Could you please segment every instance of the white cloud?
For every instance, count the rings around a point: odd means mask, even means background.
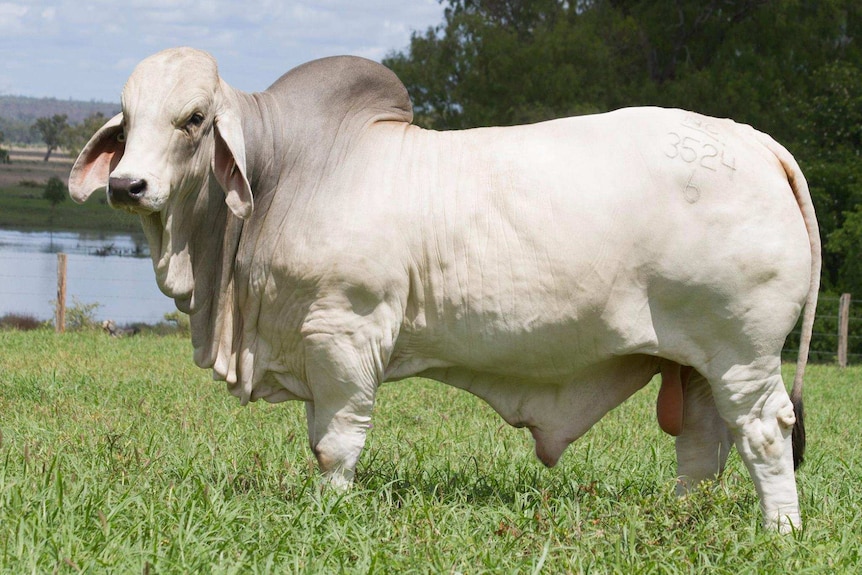
[[[23,25],[23,17],[29,12],[28,7],[19,4],[9,3],[0,3],[0,30],[7,31],[13,31]]]

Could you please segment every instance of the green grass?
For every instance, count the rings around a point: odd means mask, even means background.
[[[722,480],[681,501],[673,495],[674,452],[672,440],[660,433],[653,417],[656,382],[605,418],[566,453],[558,467],[547,471],[534,457],[528,432],[508,427],[489,407],[468,394],[418,378],[382,387],[369,440],[360,463],[355,488],[344,494],[321,489],[307,441],[301,403],[241,405],[204,371],[193,366],[189,341],[174,336],[112,339],[98,332],[60,335],[43,331],[0,334],[0,573],[291,573],[295,572],[400,573],[855,573],[862,562],[862,486],[859,438],[862,434],[862,368],[809,367],[806,395],[809,450],[798,479],[806,528],[786,538],[763,530],[752,484],[735,453]]]
[[[28,230],[64,230],[68,231],[95,230],[102,232],[141,232],[140,220],[135,216],[110,208],[104,199],[104,193],[101,198],[97,198],[98,194],[84,204],[80,205],[68,199],[55,207],[53,213],[50,203],[42,197],[44,187],[24,187],[15,185],[0,189],[0,228],[10,228]]]
[[[64,230],[68,231],[95,230],[102,232],[140,232],[141,228],[138,217],[110,208],[107,204],[104,192],[95,194],[81,206],[68,198],[52,209],[51,204],[42,197],[47,179],[55,174],[66,182],[72,162],[50,162],[18,160],[5,166],[0,163],[0,182],[4,182],[0,187],[0,228],[12,228],[26,230]],[[23,182],[32,182],[38,185],[19,185]]]

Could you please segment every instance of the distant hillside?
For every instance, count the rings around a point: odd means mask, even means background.
[[[62,100],[54,98],[36,98],[16,96],[0,96],[0,130],[4,133],[6,142],[23,143],[38,143],[40,138],[30,133],[30,127],[39,117],[48,117],[58,114],[65,114],[70,124],[76,124],[95,113],[101,113],[107,117],[115,115],[120,109],[119,103],[106,103],[106,102]]]
[[[30,124],[40,117],[52,116],[56,114],[66,114],[70,123],[78,123],[94,113],[100,112],[104,115],[109,117],[115,115],[120,109],[119,103],[111,103],[90,101],[90,102],[67,100],[62,100],[54,98],[36,98],[16,96],[0,96],[0,117],[14,122],[18,121]]]

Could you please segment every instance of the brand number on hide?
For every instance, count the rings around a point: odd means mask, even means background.
[[[676,132],[669,132],[667,145],[664,151],[665,155],[672,159],[678,158],[688,163],[693,163],[715,172],[722,166],[735,171],[735,159],[726,157],[722,144],[718,146],[691,136],[682,135]]]

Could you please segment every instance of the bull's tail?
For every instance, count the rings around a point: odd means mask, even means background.
[[[795,376],[790,396],[794,409],[796,420],[792,433],[792,437],[794,468],[798,468],[803,460],[805,445],[805,436],[803,402],[803,379],[808,357],[814,322],[820,282],[821,262],[821,242],[814,208],[807,183],[797,163],[791,154],[780,144],[767,135],[758,132],[761,141],[778,159],[785,171],[799,207],[808,232],[811,252],[811,278],[802,319],[800,342]]]

